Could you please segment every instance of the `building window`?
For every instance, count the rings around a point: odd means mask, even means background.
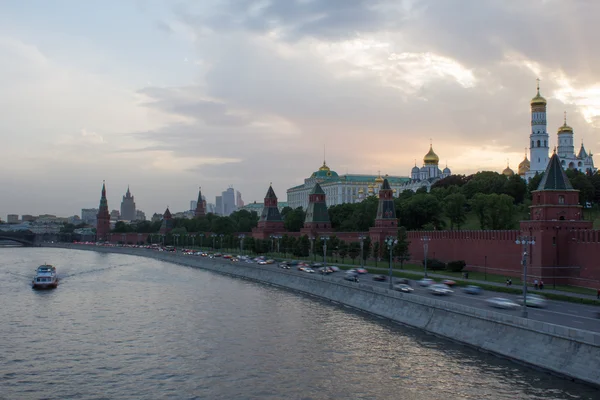
[[[541,147],[541,142],[539,139],[537,142],[537,146],[538,148]]]
[[[563,195],[559,195],[558,199],[558,203],[560,204],[564,204],[565,203],[565,199]]]

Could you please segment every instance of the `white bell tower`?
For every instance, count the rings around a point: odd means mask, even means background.
[[[529,180],[537,173],[543,173],[546,169],[549,159],[549,136],[547,131],[546,110],[547,103],[545,98],[540,95],[539,80],[537,78],[537,94],[531,101],[531,121],[530,148],[530,169],[525,176]]]

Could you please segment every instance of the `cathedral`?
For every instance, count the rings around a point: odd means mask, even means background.
[[[529,180],[537,174],[544,173],[549,160],[549,138],[546,119],[547,103],[546,99],[540,95],[539,82],[538,79],[537,94],[530,102],[531,108],[531,130],[529,147],[530,149],[530,158],[525,157],[518,167],[518,174],[527,180]],[[582,140],[578,154],[575,154],[574,141],[574,133],[573,128],[567,125],[566,112],[563,125],[558,128],[556,152],[560,160],[560,163],[563,169],[575,169],[584,173],[596,173],[597,169],[594,165],[592,153],[588,153],[584,147]],[[510,177],[512,171],[508,166],[502,173]]]
[[[447,166],[441,171],[439,167],[439,158],[432,148],[432,144],[430,144],[429,152],[424,156],[422,168],[420,168],[415,164],[411,171],[411,179],[402,186],[400,188],[400,192],[407,190],[416,191],[421,188],[425,188],[429,192],[433,184],[437,181],[451,175],[451,171]]]

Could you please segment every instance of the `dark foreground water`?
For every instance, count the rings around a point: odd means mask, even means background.
[[[531,370],[410,329],[390,324],[325,303],[262,285],[145,258],[59,249],[0,248],[0,399],[402,399],[410,400],[497,399],[599,399],[600,391]],[[62,279],[57,290],[34,292],[29,285],[35,267],[45,262],[55,264]]]

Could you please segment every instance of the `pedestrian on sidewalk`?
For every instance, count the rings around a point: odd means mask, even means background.
[[[511,285],[512,287],[512,279],[509,279],[508,283],[510,287]]]
[[[538,281],[536,278],[534,281],[534,286],[535,290],[538,290]]]
[[[540,280],[539,286],[540,290],[543,290],[544,286],[544,284],[542,280]]]
[[[506,286],[509,286],[509,280],[507,277],[506,282]],[[599,292],[600,294],[600,289]]]

